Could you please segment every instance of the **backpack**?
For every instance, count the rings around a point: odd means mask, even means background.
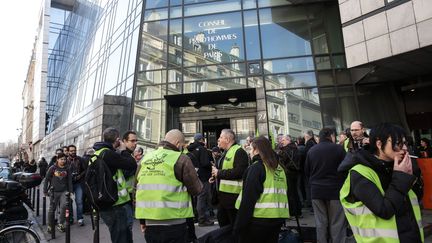
[[[88,197],[93,208],[98,209],[105,209],[111,207],[118,199],[118,193],[117,184],[114,179],[111,171],[103,159],[104,151],[108,148],[103,148],[99,154],[100,155],[95,154],[90,158],[89,165],[86,172],[85,177],[85,193],[87,197]]]

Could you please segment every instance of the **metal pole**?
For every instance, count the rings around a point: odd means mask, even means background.
[[[33,193],[32,191],[32,204],[33,210],[35,208],[36,198],[36,189],[34,186],[32,189]]]
[[[47,214],[46,209],[46,196],[44,195],[42,199],[42,224],[45,225],[46,225],[46,212]]]
[[[54,212],[50,213],[48,213],[48,216],[50,220],[49,219],[50,225],[49,225],[51,228],[51,239],[55,239],[56,237],[55,233],[56,229],[54,219],[55,219],[54,215],[55,213],[55,209]],[[51,197],[51,200],[53,200],[53,197]],[[53,191],[52,193],[54,193]]]
[[[95,228],[93,242],[95,243],[99,243],[99,211],[97,210],[93,210],[93,214],[95,223]]]
[[[70,198],[70,192],[67,192],[66,195],[66,205],[65,220],[66,232],[65,243],[70,243],[70,205],[71,207]]]
[[[36,198],[37,196],[36,203],[36,216],[39,216],[39,212],[40,208],[39,210],[40,204],[40,189],[41,188],[37,187],[37,194]]]

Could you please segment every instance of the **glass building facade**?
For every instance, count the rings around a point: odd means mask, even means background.
[[[317,133],[323,126],[335,128],[339,131],[348,126],[351,121],[358,118],[358,113],[353,86],[346,68],[337,2],[310,1],[306,4],[292,4],[288,1],[257,0],[232,0],[218,1],[200,0],[146,1],[144,8],[134,105],[132,128],[137,131],[143,144],[151,146],[156,144],[168,129],[175,127],[180,128],[190,137],[196,132],[205,132],[206,113],[215,114],[219,111],[235,110],[227,124],[236,132],[240,140],[256,133],[274,135],[282,133],[297,136],[309,129]],[[233,106],[229,104],[203,106],[198,109],[186,106],[171,110],[164,96],[184,94],[186,100],[189,94],[217,91],[240,90],[249,88],[262,89],[265,93],[266,111],[263,115],[257,113],[257,100]],[[257,123],[261,119],[266,120],[268,132],[259,130]],[[237,114],[251,111],[251,116],[245,117]],[[166,116],[178,112],[179,122],[175,118],[177,114]]]

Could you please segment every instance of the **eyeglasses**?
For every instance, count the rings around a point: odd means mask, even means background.
[[[352,129],[349,131],[354,132],[356,132],[362,130],[360,129]]]

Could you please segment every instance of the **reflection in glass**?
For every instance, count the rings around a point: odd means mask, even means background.
[[[335,83],[334,80],[333,76],[332,71],[319,71],[318,73],[317,71],[318,81],[318,82],[320,86],[329,85],[333,85]]]
[[[236,78],[232,79],[227,79],[217,80],[202,82],[192,82],[184,83],[183,85],[184,93],[198,93],[202,92],[219,91],[225,90],[240,89],[246,88],[246,79],[244,78]]]
[[[311,88],[309,89],[299,89],[291,90],[273,91],[267,92],[267,105],[269,124],[269,129],[272,136],[276,136],[281,133],[296,136],[302,135],[302,132],[309,130],[313,130],[317,135],[322,126],[320,106],[317,89],[315,88]]]
[[[222,78],[233,77],[245,76],[245,69],[243,63],[232,63],[230,64],[217,65],[205,66],[201,66],[186,68],[183,69],[184,77],[185,81],[199,80],[214,79]]]
[[[258,7],[256,5],[256,0],[243,0],[243,9],[249,9]]]
[[[340,84],[352,84],[352,83],[349,71],[345,69],[346,70],[337,70],[335,71],[336,75],[337,83]]]
[[[315,73],[313,72],[308,72],[306,73],[298,73],[286,74],[270,75],[265,77],[266,84],[266,88],[268,89],[272,89],[295,88],[312,86],[316,86],[316,80]]]
[[[263,87],[263,81],[262,76],[257,76],[255,77],[249,77],[248,80],[248,87],[251,88],[259,88]]]
[[[344,69],[346,68],[345,57],[344,55],[334,55],[333,57],[332,55],[333,65],[335,69]]]
[[[145,1],[145,8],[148,9],[162,7],[166,7],[168,4],[169,0],[148,0],[150,1]]]
[[[144,20],[147,21],[155,21],[165,19],[169,18],[168,17],[168,9],[166,8],[162,8],[164,9],[154,9],[145,11]]]
[[[184,20],[184,39],[183,44],[185,52],[184,57],[185,61],[185,65],[193,65],[194,62],[199,65],[200,58],[205,59],[214,63],[223,62],[235,62],[242,61],[244,57],[242,26],[241,15],[238,13],[220,14],[207,16],[188,18]]]
[[[140,71],[143,71],[157,69],[166,68],[167,51],[167,47],[166,43],[167,39],[167,21],[158,21],[156,22],[152,22],[144,23],[142,35],[142,45],[140,55]]]
[[[177,18],[182,17],[182,7],[174,7],[170,8],[170,16],[171,20],[173,18]]]
[[[139,72],[138,74],[137,85],[147,85],[165,83],[166,81],[166,71],[164,70],[159,70],[157,71]]]
[[[314,54],[325,54],[329,53],[329,48],[327,42],[327,38],[328,38],[325,24],[324,23],[324,17],[326,13],[323,9],[322,5],[318,5],[314,6],[309,7],[309,17],[312,39]]]
[[[244,30],[245,34],[246,50],[246,55],[248,60],[261,59],[260,46],[259,34],[258,25],[257,13],[256,9],[251,11],[245,11],[244,14]]]
[[[317,71],[318,70],[326,70],[331,69],[330,57],[328,56],[318,56],[320,57],[315,57],[315,62]]]
[[[170,68],[174,67],[178,68],[181,67],[182,63],[182,55],[183,57],[182,46],[183,41],[182,32],[182,23],[181,19],[177,19],[175,20],[171,20],[170,23],[169,43],[168,54],[168,58],[169,66]]]
[[[190,16],[201,15],[231,11],[239,10],[241,9],[241,5],[240,0],[226,0],[222,1],[212,2],[200,4],[186,5],[184,7],[184,16]]]
[[[166,113],[166,105],[164,100],[155,100],[151,102],[150,107],[143,106],[142,102],[135,103],[134,110],[133,123],[133,127],[137,134],[141,146],[155,147],[159,143],[160,139],[164,135],[166,128],[165,129]]]
[[[314,70],[314,65],[312,57],[304,57],[300,58],[296,58],[282,59],[266,61],[264,63],[264,69],[265,73],[278,73],[293,72],[306,71],[310,71]]]
[[[231,128],[234,132],[236,136],[236,140],[239,141],[239,144],[242,145],[245,143],[247,137],[249,136],[254,137],[256,129],[255,118],[256,117],[252,117],[250,118],[243,118],[231,119]]]
[[[307,55],[311,55],[311,49],[307,18],[307,12],[304,6],[291,6],[287,7],[262,9],[259,10],[260,18],[262,47],[264,58],[271,58],[295,56]],[[284,47],[282,48],[276,48],[278,47]]]
[[[264,7],[277,6],[290,4],[289,1],[285,0],[258,0],[258,5],[260,8]]]
[[[166,85],[154,85],[152,86],[138,86],[136,87],[135,100],[141,100],[156,99],[163,98],[166,92],[165,89],[166,89]],[[142,102],[146,102],[148,101],[144,101]]]
[[[341,113],[342,121],[343,121],[342,128],[342,129],[349,128],[352,121],[359,120],[359,118],[356,107],[354,94],[353,87],[351,86],[345,86],[341,87],[338,87],[338,95]]]
[[[338,112],[335,88],[331,87],[327,88],[321,88],[320,91],[320,96],[321,106],[323,117],[323,121],[324,127],[326,127],[336,129],[336,130],[338,134],[341,130],[341,120],[340,116]]]

